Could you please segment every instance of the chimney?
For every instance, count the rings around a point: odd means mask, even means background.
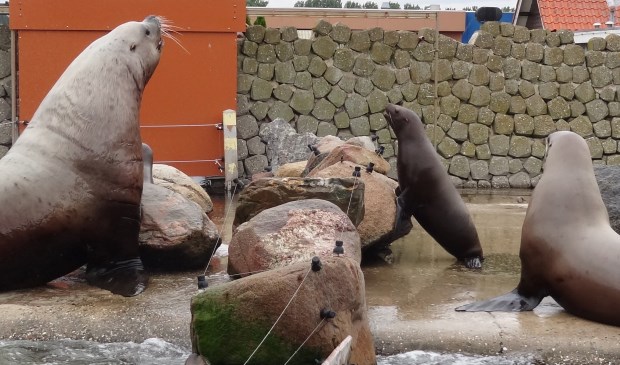
[[[615,25],[616,19],[615,15],[616,9],[616,4],[618,0],[608,0],[606,1],[609,9],[609,20],[607,21],[611,22],[612,26],[611,24],[612,29]],[[607,25],[608,22],[604,23]]]

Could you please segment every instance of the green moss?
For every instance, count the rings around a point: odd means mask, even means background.
[[[218,297],[217,291],[207,291],[193,298],[192,303],[192,331],[196,347],[199,353],[208,359],[212,365],[238,365],[244,363],[267,333],[273,324],[256,320],[251,323],[238,317],[235,303],[222,303],[215,298]],[[249,363],[254,365],[284,364],[295,351],[298,345],[292,344],[272,332],[254,355]],[[320,352],[316,349],[310,349],[303,347],[288,364],[299,364],[297,365],[313,364],[315,359],[321,359]]]
[[[264,27],[266,27],[266,21],[264,17],[262,16],[258,16],[255,21],[254,24],[255,25],[260,25]]]

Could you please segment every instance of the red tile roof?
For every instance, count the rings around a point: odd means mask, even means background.
[[[593,23],[601,23],[601,28],[605,28],[605,22],[609,21],[610,15],[609,7],[606,0],[538,0],[540,14],[544,28],[548,30],[581,30],[594,29]],[[618,20],[619,12],[616,10],[616,18],[615,25],[619,24]]]

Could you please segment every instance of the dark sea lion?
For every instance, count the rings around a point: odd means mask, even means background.
[[[582,137],[572,132],[554,132],[548,137],[546,159],[542,176],[531,197],[522,229],[520,252],[521,266],[521,277],[517,288],[507,294],[488,300],[458,307],[456,311],[529,311],[536,307],[546,295],[550,295],[568,312],[580,317],[599,322],[619,326],[620,319],[620,236],[611,228],[607,211],[600,194],[594,172],[589,148]]]
[[[26,129],[0,163],[0,290],[9,290],[40,285],[66,274],[88,262],[86,278],[92,284],[125,296],[137,295],[144,290],[148,280],[138,254],[138,236],[140,225],[140,203],[143,180],[142,147],[138,119],[143,90],[159,62],[162,45],[162,23],[159,17],[150,16],[141,22],[129,22],[119,26],[87,47],[68,67],[43,100]]]
[[[397,196],[397,213],[394,231],[397,238],[408,233],[412,227],[411,216],[415,218],[426,231],[447,251],[461,261],[469,268],[480,268],[483,254],[476,229],[468,209],[451,181],[430,141],[427,137],[422,122],[415,112],[400,106],[389,104],[386,108],[385,117],[398,139],[397,171],[399,187],[396,192]]]

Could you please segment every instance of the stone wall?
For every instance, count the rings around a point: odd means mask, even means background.
[[[620,132],[620,35],[591,39],[586,49],[574,43],[572,31],[531,30],[506,23],[490,22],[484,24],[474,44],[462,44],[441,34],[435,50],[435,30],[405,31],[388,31],[378,28],[354,32],[344,25],[320,21],[316,27],[314,40],[298,39],[296,29],[292,27],[276,29],[251,26],[238,43],[238,121],[240,171],[248,175],[261,171],[267,163],[264,143],[258,135],[261,126],[279,117],[289,121],[299,133],[310,132],[319,136],[336,135],[342,138],[376,134],[378,143],[385,147],[384,157],[394,166],[397,143],[382,114],[387,102],[401,104],[415,111],[421,116],[443,162],[457,185],[466,187],[525,188],[535,185],[540,176],[545,149],[544,138],[555,130],[572,130],[586,138],[594,163],[620,165],[618,143]],[[438,84],[435,98],[435,74]]]
[[[0,26],[0,158],[4,156],[10,147],[12,142],[12,125],[9,121],[12,119],[11,110],[11,58],[10,54],[11,50],[11,46],[10,31],[6,25],[4,26]]]

